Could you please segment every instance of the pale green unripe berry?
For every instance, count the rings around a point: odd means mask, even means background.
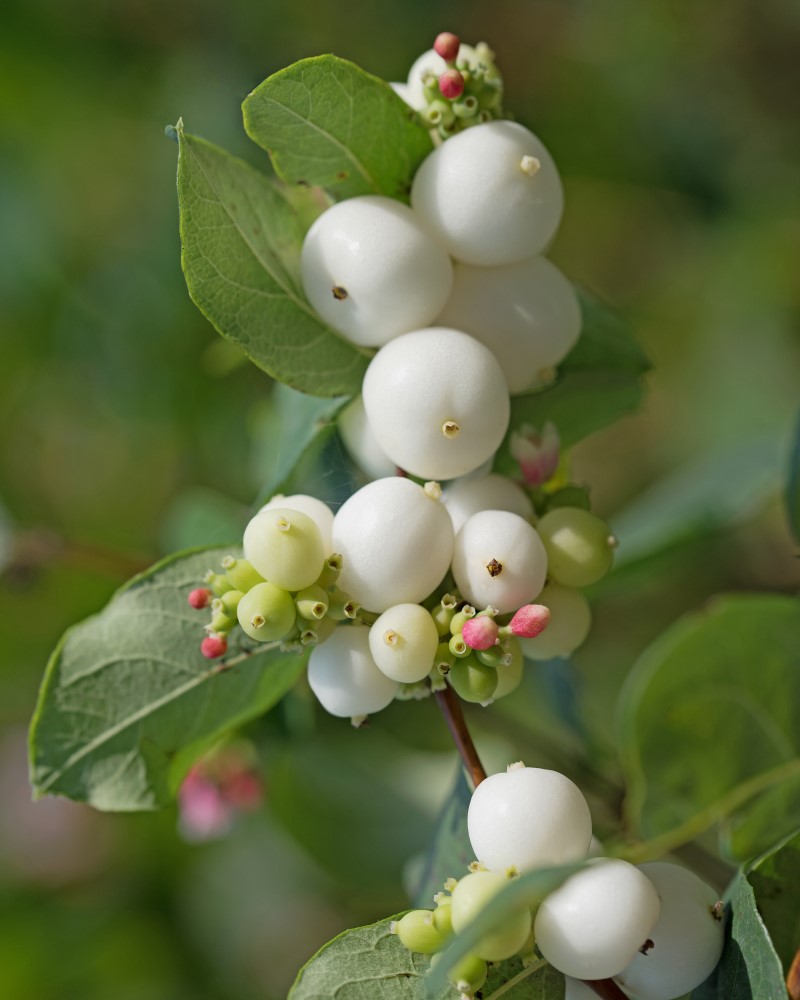
[[[465,605],[461,610],[453,615],[450,621],[449,630],[452,636],[456,636],[461,634],[465,622],[474,617],[476,613],[476,609],[470,605]]]
[[[261,511],[248,523],[244,536],[244,546],[245,556],[261,575],[277,586],[293,592],[311,586],[321,574],[326,555],[321,534],[317,525],[307,514],[287,508],[270,508]]]
[[[552,370],[565,358],[580,336],[582,321],[580,303],[572,285],[556,266],[544,257],[538,256],[514,264],[489,268],[460,263],[456,266],[453,291],[437,323],[467,332],[490,348],[499,361],[512,395],[528,392],[552,380]]]
[[[488,974],[487,961],[474,954],[468,954],[448,970],[448,979],[459,989],[463,995],[472,996],[484,985]],[[434,955],[431,961],[432,968],[443,959],[443,954]]]
[[[322,537],[324,551],[326,556],[330,556],[332,552],[332,540],[333,512],[324,502],[313,496],[305,494],[294,494],[287,496],[276,494],[264,505],[259,512],[277,508],[285,508],[305,514],[313,520],[319,529]]]
[[[439,603],[431,612],[434,621],[440,636],[450,635],[450,624],[455,614],[455,610],[457,603],[453,595],[446,594]]]
[[[397,470],[396,463],[389,458],[380,446],[368,422],[362,396],[358,396],[339,413],[337,424],[340,435],[347,451],[357,464],[370,478],[377,479],[395,475]]]
[[[373,658],[380,669],[391,679],[404,683],[416,683],[427,676],[439,642],[438,632],[430,613],[418,604],[405,603],[394,606],[383,613],[371,627],[369,637],[370,647]]]
[[[238,591],[246,592],[252,587],[260,583],[265,582],[264,579],[246,559],[236,559],[228,555],[222,562],[222,566],[229,580]]]
[[[563,210],[563,194],[557,169],[548,151],[536,136],[517,122],[493,121],[477,125],[448,139],[428,156],[415,175],[411,196],[412,207],[445,249],[457,260],[485,267],[504,265],[527,259],[544,251],[555,233]]]
[[[294,626],[296,615],[294,602],[288,592],[270,582],[265,582],[250,589],[240,600],[237,607],[237,615],[239,623],[247,635],[256,640],[266,642],[277,641],[285,637]]]
[[[440,480],[451,479],[471,472],[493,455],[501,444],[509,423],[510,405],[507,385],[499,364],[489,349],[467,334],[443,327],[431,327],[410,332],[396,338],[382,348],[371,361],[363,380],[363,398],[369,424],[381,448],[399,467],[421,478]]]
[[[327,615],[329,604],[329,597],[325,589],[315,584],[298,592],[296,596],[295,601],[298,613],[302,618],[312,622],[318,621]]]
[[[466,657],[457,659],[448,675],[448,680],[460,698],[468,702],[480,704],[485,704],[491,701],[498,684],[498,673],[496,669],[481,662],[472,654]]]
[[[334,545],[344,559],[339,581],[341,588],[366,609],[380,613],[397,604],[422,602],[434,591],[446,574],[452,555],[453,538],[450,518],[438,498],[439,492],[433,483],[424,489],[407,478],[391,477],[372,482],[355,493],[339,508],[334,521]]]
[[[325,710],[333,715],[358,721],[369,715],[381,710],[391,703],[398,689],[397,683],[388,678],[376,665],[369,650],[368,628],[358,625],[338,626],[326,641],[315,646],[309,659],[308,672],[309,685]]]
[[[489,902],[508,882],[506,877],[495,872],[480,871],[464,876],[452,892],[452,924],[455,932],[459,933],[480,913]],[[487,961],[501,961],[515,955],[525,944],[531,929],[531,914],[527,908],[510,912],[494,931],[484,937],[475,948],[475,953]]]
[[[479,476],[473,475],[459,479],[447,485],[443,492],[442,501],[451,517],[455,534],[473,514],[485,510],[500,510],[512,512],[526,519],[533,515],[533,506],[528,496],[520,486],[508,477],[494,474]]]
[[[591,610],[587,599],[580,591],[551,581],[545,587],[537,599],[538,603],[547,607],[551,614],[550,623],[536,638],[519,640],[525,657],[535,660],[543,660],[566,657],[580,647],[588,635],[591,625]]]
[[[440,950],[445,942],[445,936],[437,929],[434,919],[434,915],[430,910],[411,910],[393,925],[393,931],[399,937],[402,944],[410,951],[425,954],[432,954]]]
[[[545,549],[536,531],[527,521],[515,514],[506,511],[485,510],[475,514],[466,521],[456,536],[452,566],[453,575],[459,591],[476,607],[492,606],[500,613],[512,612],[536,599],[544,586],[548,564]]]
[[[542,954],[556,969],[576,978],[594,980],[616,975],[629,964],[650,936],[659,916],[660,900],[655,887],[641,871],[621,859],[595,858],[543,901],[538,910],[535,922],[537,945]]]
[[[376,195],[365,195],[344,200],[327,209],[312,225],[304,240],[301,258],[301,270],[304,290],[315,311],[332,327],[356,344],[372,347],[383,345],[396,336],[429,324],[444,305],[452,285],[452,266],[447,254],[425,229],[416,215],[406,206],[394,199]]]
[[[678,865],[664,862],[641,864],[640,869],[654,885],[661,901],[659,919],[648,935],[649,941],[647,948],[636,953],[629,965],[615,978],[634,1000],[672,1000],[692,991],[710,975],[720,959],[724,941],[724,920],[715,909],[718,899],[717,892],[692,872]]]
[[[508,660],[504,659],[497,667],[497,686],[493,693],[493,700],[497,700],[511,693],[519,687],[523,677],[524,659],[519,640],[509,637],[504,640],[500,648],[506,653]]]
[[[453,933],[452,920],[452,902],[451,898],[447,897],[436,901],[437,905],[433,913],[434,922],[441,935],[445,938],[449,937]]]
[[[549,574],[556,582],[569,587],[586,587],[598,581],[607,574],[613,564],[613,553],[616,542],[606,522],[590,512],[581,509],[564,507],[555,509],[545,514],[537,524],[537,529],[547,552]]]
[[[226,614],[235,616],[237,611],[238,605],[243,595],[243,591],[239,590],[232,590],[224,593],[219,599],[221,603],[222,609]]]

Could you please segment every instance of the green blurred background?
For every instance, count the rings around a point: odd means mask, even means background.
[[[190,846],[177,835],[176,814],[107,817],[61,801],[29,805],[23,736],[47,657],[64,627],[96,610],[131,573],[176,547],[233,539],[278,447],[269,434],[269,380],[231,354],[189,300],[181,275],[174,180],[176,149],[162,129],[174,120],[258,164],[264,155],[243,136],[238,104],[261,79],[297,58],[331,50],[388,79],[403,79],[411,62],[443,28],[491,44],[506,77],[507,107],[542,137],[561,166],[568,210],[552,256],[567,273],[613,304],[630,320],[655,364],[645,410],[575,449],[575,477],[592,483],[595,509],[610,518],[621,541],[619,569],[596,593],[596,629],[574,664],[557,671],[532,668],[515,706],[472,714],[487,761],[553,764],[573,775],[591,795],[600,832],[614,828],[619,795],[611,722],[616,691],[640,650],[669,622],[723,589],[797,589],[800,571],[779,496],[800,397],[800,128],[800,7],[791,0],[543,2],[382,3],[108,0],[5,0],[0,15],[0,321],[2,325],[0,477],[0,995],[19,999],[242,1000],[283,997],[300,962],[338,930],[403,908],[406,862],[424,847],[456,765],[432,705],[395,705],[364,733],[323,718],[302,689],[248,734],[259,749],[267,803],[218,842]]]

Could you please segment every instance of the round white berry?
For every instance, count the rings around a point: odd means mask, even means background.
[[[445,328],[430,328],[404,334],[383,347],[371,361],[363,382],[363,398],[369,424],[381,448],[399,467],[422,478],[443,480],[458,477],[478,467],[498,449],[508,427],[510,404],[506,383],[498,362],[486,347],[462,332]]]
[[[661,901],[660,917],[648,936],[649,940],[646,946],[616,978],[634,1000],[672,1000],[692,991],[710,975],[720,959],[724,940],[724,925],[721,914],[714,909],[719,897],[714,889],[689,870],[671,863],[657,862],[641,865],[640,869],[654,885]]]
[[[455,538],[452,570],[456,585],[463,596],[476,608],[494,607],[500,613],[512,612],[536,599],[544,586],[547,570],[547,557],[543,546],[534,528],[519,515],[507,511],[487,510],[476,513],[465,522]]]
[[[453,291],[436,323],[465,331],[489,347],[498,359],[512,395],[527,392],[552,380],[554,367],[560,363],[578,340],[583,325],[580,304],[572,285],[557,267],[544,257],[538,256],[514,264],[489,268],[460,263],[455,266]]]
[[[468,832],[472,848],[478,860],[490,870],[504,872],[510,868],[522,871],[574,861],[586,857],[592,834],[591,814],[583,794],[569,778],[553,770],[512,765],[507,772],[494,774],[479,784],[473,794],[468,811]]]
[[[324,502],[315,497],[304,494],[295,494],[287,496],[276,494],[264,505],[259,512],[276,508],[284,508],[304,513],[314,521],[319,529],[321,535],[326,556],[332,554],[332,540],[333,512]]]
[[[379,668],[389,677],[398,682],[414,683],[426,677],[431,670],[439,642],[438,630],[430,613],[418,604],[405,603],[391,607],[380,616],[370,629],[369,639],[372,656]]]
[[[438,498],[438,488],[433,484],[425,490],[407,478],[391,477],[370,482],[346,501],[334,517],[333,540],[335,551],[342,555],[343,565],[338,584],[354,600],[369,610],[382,612],[396,604],[418,603],[431,594],[446,574],[453,552],[453,530],[449,516]]]
[[[601,979],[616,975],[630,962],[649,937],[659,916],[660,904],[658,893],[647,877],[633,865],[618,859],[598,858],[592,860],[543,901],[537,913],[534,930],[537,945],[543,956],[559,971],[579,979]]]
[[[550,581],[544,588],[536,601],[550,609],[551,619],[544,631],[534,638],[520,640],[524,657],[535,660],[543,660],[566,657],[582,645],[590,630],[591,624],[591,611],[589,603],[581,591]]]
[[[310,687],[326,711],[335,716],[356,719],[379,711],[388,706],[397,691],[397,683],[388,678],[375,664],[369,649],[368,629],[359,625],[338,626],[327,640],[313,648],[308,662],[308,679]]]
[[[412,207],[449,253],[458,260],[481,266],[498,266],[523,260],[542,252],[555,234],[563,210],[563,194],[559,176],[549,152],[535,135],[518,123],[507,121],[494,121],[475,126],[451,137],[426,158],[415,175],[411,196]]]
[[[360,196],[343,201],[326,210],[312,225],[303,242],[301,265],[303,287],[313,308],[329,324],[357,345],[378,346],[403,333],[431,322],[444,305],[452,285],[452,265],[447,255],[432,239],[409,208],[393,199],[380,196]]]
[[[341,412],[338,417],[338,429],[345,447],[350,455],[360,468],[372,478],[381,478],[395,475],[398,467],[386,454],[378,443],[369,425],[362,397],[357,395]]]
[[[485,510],[500,510],[512,512],[526,519],[533,515],[533,506],[528,496],[520,486],[508,477],[495,474],[480,476],[468,476],[449,483],[443,491],[442,501],[450,514],[456,534],[473,514]]]

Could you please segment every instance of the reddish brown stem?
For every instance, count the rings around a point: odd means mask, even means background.
[[[789,995],[792,1000],[800,1000],[800,950],[799,948],[794,957],[788,972],[786,982]]]
[[[435,692],[435,696],[446,722],[462,761],[475,787],[488,776],[479,757],[464,717],[460,700],[449,684],[446,688]],[[627,1000],[626,996],[617,984],[611,979],[583,981],[593,992],[604,1000]]]

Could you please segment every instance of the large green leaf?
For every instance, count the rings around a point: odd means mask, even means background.
[[[287,1000],[378,1000],[439,1000],[457,1000],[458,990],[443,981],[434,994],[428,993],[430,957],[409,952],[390,931],[391,917],[375,924],[346,931],[322,948],[301,970]],[[513,1000],[564,1000],[564,977],[549,966],[524,976],[513,988]],[[522,972],[521,962],[517,959],[492,965],[481,995],[488,1000],[503,985]]]
[[[276,172],[290,184],[307,184],[331,189],[339,199],[374,193],[407,200],[414,172],[433,147],[427,130],[421,125],[415,112],[400,99],[386,82],[331,54],[301,60],[269,77],[249,95],[242,106],[247,135],[269,152]]]
[[[210,662],[198,651],[207,615],[187,606],[187,593],[234,547],[184,553],[169,558],[139,576],[119,591],[101,613],[69,629],[50,659],[31,730],[32,782],[37,795],[59,794],[108,810],[150,809],[169,803],[192,761],[226,732],[267,710],[287,692],[304,668],[304,658],[272,652],[250,654],[255,644],[230,652],[224,661]]]
[[[649,363],[625,324],[614,312],[582,290],[580,296],[583,315],[583,330],[579,342],[560,367],[557,380],[546,389],[512,397],[509,430],[495,461],[495,470],[509,474],[518,473],[518,467],[509,450],[511,435],[523,425],[528,424],[540,429],[548,420],[557,427],[562,447],[569,447],[638,408],[643,396],[642,375],[649,369]]]
[[[800,884],[800,831],[774,851],[760,859],[748,874],[748,880],[753,889],[759,912],[768,930],[773,944],[785,968],[789,967],[800,944],[800,906],[798,902],[798,888]]]
[[[786,491],[786,505],[789,524],[796,541],[800,545],[800,419],[798,419],[796,432],[790,458],[789,469]]]
[[[730,910],[724,952],[718,967],[706,982],[691,993],[691,1000],[786,1000],[787,994],[780,962],[757,908],[752,888],[743,874],[738,874],[726,894]]]
[[[474,857],[467,832],[467,816],[471,795],[463,769],[460,766],[451,792],[443,806],[439,815],[433,839],[428,849],[418,885],[413,895],[417,905],[424,908],[431,908],[433,895],[442,890],[444,881],[451,877],[458,878],[463,874]]]
[[[643,851],[655,856],[694,838],[720,822],[727,853],[741,860],[762,853],[800,825],[800,729],[797,725],[797,706],[800,702],[800,600],[778,595],[740,595],[718,598],[702,613],[689,615],[670,628],[645,651],[631,673],[619,701],[620,751],[628,789],[625,810],[629,827],[645,838],[655,838]]]
[[[303,295],[299,274],[299,254],[305,228],[292,202],[272,179],[209,143],[185,133],[179,123],[178,188],[183,269],[192,299],[221,334],[235,343],[254,363],[278,380],[310,394],[322,396],[348,395],[359,392],[369,355],[331,330],[317,317]]]

